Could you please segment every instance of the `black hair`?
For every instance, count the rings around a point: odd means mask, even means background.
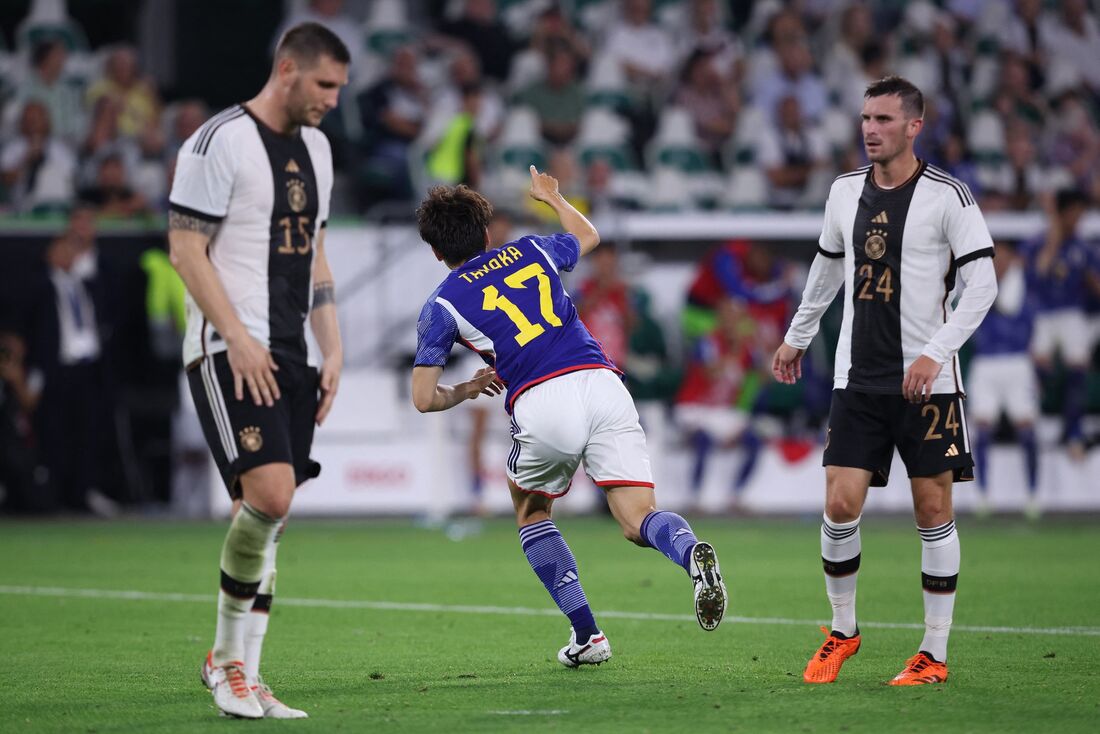
[[[37,68],[45,61],[57,46],[64,46],[63,41],[55,37],[48,37],[34,44],[31,54],[31,62],[33,67]]]
[[[1081,189],[1071,188],[1057,190],[1055,197],[1055,203],[1057,212],[1062,213],[1074,206],[1080,206],[1087,207],[1090,202],[1089,198]]]
[[[415,211],[420,237],[442,256],[444,261],[450,266],[457,266],[486,249],[486,228],[493,215],[493,206],[484,196],[464,185],[454,186],[437,186],[430,189],[427,197]]]
[[[909,119],[920,119],[924,117],[925,107],[923,95],[917,87],[907,80],[898,76],[888,76],[870,84],[865,91],[865,98],[873,98],[881,96],[898,96],[901,100],[902,110]]]
[[[276,60],[285,55],[291,55],[304,66],[313,66],[323,54],[342,64],[350,64],[350,54],[345,44],[330,30],[321,24],[308,22],[296,25],[285,32],[278,44],[276,51]]]

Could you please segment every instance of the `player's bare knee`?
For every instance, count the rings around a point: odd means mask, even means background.
[[[857,500],[843,492],[830,492],[826,501],[825,514],[830,520],[836,523],[851,522],[860,516],[862,508]]]

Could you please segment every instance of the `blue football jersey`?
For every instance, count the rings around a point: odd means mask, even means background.
[[[495,370],[508,389],[506,409],[510,412],[517,397],[526,389],[538,383],[566,373],[586,369],[603,368],[619,371],[581,320],[559,277],[559,270],[571,271],[579,259],[579,242],[573,234],[558,234],[546,237],[528,236],[473,257],[448,275],[424,305],[418,323],[417,366],[444,366],[456,342],[478,352]]]

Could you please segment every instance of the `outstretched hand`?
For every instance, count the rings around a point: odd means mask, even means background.
[[[469,399],[475,399],[480,395],[485,395],[490,397],[498,395],[506,388],[497,376],[494,369],[490,367],[484,367],[477,370],[474,376],[469,382]]]
[[[529,168],[531,175],[531,186],[529,194],[533,199],[547,203],[559,196],[558,180],[547,173],[540,173],[533,164]]]
[[[784,342],[777,349],[773,359],[772,372],[777,382],[784,384],[794,384],[801,376],[801,360],[805,350],[795,348]]]

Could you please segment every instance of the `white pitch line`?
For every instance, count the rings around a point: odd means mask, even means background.
[[[469,614],[494,614],[516,616],[542,616],[559,617],[562,613],[556,609],[545,608],[456,605],[359,600],[340,600],[278,597],[278,605],[331,609],[344,609]],[[212,595],[126,590],[0,585],[0,595],[125,600],[138,601],[215,603],[216,597]],[[1100,627],[1082,626],[1060,627],[1021,627],[974,625],[953,625],[952,631],[959,632],[1002,634],[1079,636],[1100,636]],[[604,610],[596,611],[600,617],[648,621],[694,622],[694,615]],[[819,626],[828,624],[828,620],[796,619],[791,618],[726,616],[724,621],[742,624],[794,626]],[[924,624],[895,622],[861,622],[860,628],[924,630]]]

